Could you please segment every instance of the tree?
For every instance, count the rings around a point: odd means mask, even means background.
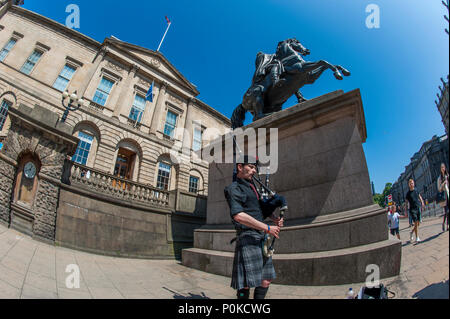
[[[386,207],[386,197],[390,194],[392,187],[392,183],[386,183],[385,187],[382,194],[375,194],[373,197],[374,202],[384,208]]]
[[[375,203],[382,207],[385,207],[384,198],[383,200],[382,194],[376,194],[373,197],[373,199],[374,203]]]

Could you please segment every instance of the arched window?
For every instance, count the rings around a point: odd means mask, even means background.
[[[177,167],[172,163],[168,154],[164,154],[158,157],[156,166],[155,183],[156,187],[161,189],[170,191],[175,189],[178,187],[177,182]]]
[[[9,101],[5,99],[2,100],[0,107],[0,131],[4,130],[3,129],[4,124],[5,124],[8,113],[9,108],[12,106],[12,102]]]
[[[189,182],[188,191],[192,193],[200,194],[204,194],[203,176],[202,175],[198,170],[194,169],[192,169],[189,174]]]
[[[158,162],[158,170],[157,183],[156,187],[165,190],[169,190],[171,173],[171,165],[167,163],[162,162]]]
[[[81,122],[76,125],[74,131],[73,135],[79,138],[79,142],[76,150],[72,158],[72,161],[76,162],[76,163],[90,167],[94,167],[95,160],[99,143],[100,137],[100,133],[97,127],[93,123],[87,122]]]
[[[78,137],[80,141],[78,145],[75,153],[72,158],[72,161],[84,165],[86,165],[90,150],[91,150],[92,143],[94,139],[94,136],[88,134],[80,131],[78,134]]]
[[[17,100],[16,96],[13,92],[9,91],[0,95],[0,143],[2,143],[3,139],[8,135],[9,129],[11,125],[11,121],[8,115],[9,111],[10,108],[15,106],[17,102]],[[1,146],[0,144],[0,150],[2,147]]]
[[[114,165],[112,174],[117,177],[134,181],[139,181],[139,176],[140,164],[142,157],[142,151],[138,143],[130,139],[126,139],[119,142],[116,149],[116,153]]]

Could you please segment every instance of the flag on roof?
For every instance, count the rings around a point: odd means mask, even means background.
[[[152,81],[152,84],[151,84],[149,89],[146,95],[146,101],[154,102],[153,101],[153,87],[154,81]]]

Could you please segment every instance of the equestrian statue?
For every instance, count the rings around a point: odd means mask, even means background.
[[[245,118],[246,111],[252,113],[254,121],[281,110],[284,103],[294,94],[295,94],[299,103],[306,101],[299,89],[306,84],[311,84],[315,82],[325,70],[329,69],[333,71],[336,79],[343,80],[343,76],[349,76],[351,73],[340,65],[333,65],[326,61],[322,60],[315,62],[305,61],[302,57],[310,54],[310,51],[303,46],[297,39],[292,38],[278,43],[276,54],[266,54],[262,52],[258,52],[255,63],[256,69],[253,77],[251,86],[244,95],[242,102],[233,112],[231,119],[233,129],[243,126]]]

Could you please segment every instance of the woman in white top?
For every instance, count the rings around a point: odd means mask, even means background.
[[[445,211],[442,227],[443,232],[445,229],[445,221],[447,221],[447,232],[449,229],[448,219],[449,209],[449,175],[445,164],[441,162],[440,173],[437,183],[438,183],[438,191],[440,192],[444,192],[445,201],[444,204],[444,213]]]

